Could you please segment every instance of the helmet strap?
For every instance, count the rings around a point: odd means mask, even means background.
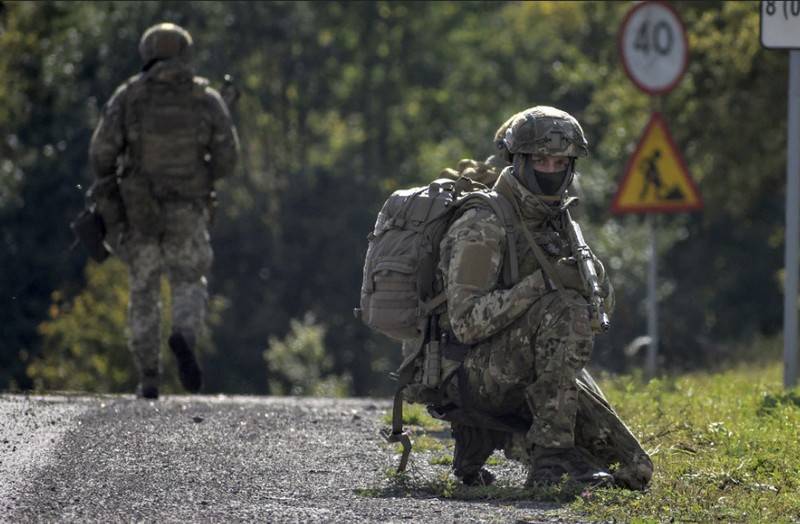
[[[144,64],[142,68],[142,72],[146,72],[150,70],[155,64],[161,60],[160,58],[153,58],[145,64]]]

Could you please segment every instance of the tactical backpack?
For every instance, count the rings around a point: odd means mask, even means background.
[[[172,82],[160,81],[150,76],[155,73],[155,68],[138,76],[129,84],[125,110],[125,127],[130,150],[126,165],[133,175],[139,175],[147,178],[156,197],[164,199],[204,197],[209,193],[211,181],[205,157],[211,139],[212,127],[205,105],[209,99],[205,89],[210,84],[205,78],[188,76],[180,81]]]
[[[190,201],[207,199],[213,187],[206,157],[212,133],[210,117],[206,108],[208,80],[192,76],[187,72],[182,81],[170,82],[160,81],[155,77],[159,63],[153,68],[129,80],[124,105],[124,125],[128,147],[124,159],[124,167],[120,174],[120,190],[129,224],[142,232],[158,232],[163,226],[161,203],[168,201]]]
[[[514,234],[513,210],[505,198],[468,178],[463,177],[456,180],[438,179],[426,186],[395,191],[385,202],[378,216],[373,230],[368,236],[369,242],[364,264],[360,303],[355,315],[374,330],[399,341],[417,338],[424,333],[428,318],[433,312],[442,313],[446,302],[443,283],[438,275],[439,245],[449,225],[470,206],[483,206],[492,209],[501,221],[509,236]],[[515,257],[505,257],[504,280],[512,284],[517,280]]]
[[[508,238],[503,270],[503,282],[510,287],[518,280],[514,211],[505,197],[466,177],[455,179],[438,179],[426,186],[395,191],[383,205],[373,230],[368,236],[369,242],[364,265],[359,308],[354,313],[372,329],[397,340],[415,340],[416,344],[397,371],[398,387],[395,394],[391,427],[381,433],[390,442],[400,442],[404,449],[398,471],[404,471],[411,449],[409,435],[403,431],[402,408],[404,390],[415,380],[421,381],[420,389],[431,395],[440,397],[449,377],[443,377],[442,355],[442,339],[438,330],[438,317],[446,312],[446,297],[443,282],[437,271],[440,243],[451,223],[470,207],[490,208],[502,223]]]

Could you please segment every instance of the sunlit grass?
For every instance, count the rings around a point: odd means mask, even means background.
[[[598,519],[628,521],[637,518],[646,519],[705,522],[712,520],[735,521],[783,521],[800,519],[800,444],[798,440],[800,424],[800,396],[797,391],[783,392],[781,380],[781,364],[745,365],[717,374],[696,373],[677,377],[654,380],[645,385],[630,377],[605,380],[601,385],[612,403],[638,436],[654,459],[655,473],[648,492],[635,493],[618,490],[597,490],[590,497],[577,499],[572,507]]]
[[[782,387],[782,366],[779,362],[741,365],[720,373],[696,373],[656,379],[646,383],[638,375],[602,379],[601,386],[612,404],[653,457],[655,473],[647,492],[636,492],[613,488],[580,490],[568,485],[545,488],[525,488],[500,479],[496,485],[488,487],[465,487],[448,471],[452,466],[452,439],[442,437],[442,422],[429,416],[421,406],[406,407],[406,423],[413,426],[415,446],[411,456],[418,454],[433,470],[411,470],[404,474],[388,473],[384,490],[408,494],[419,493],[462,500],[536,500],[564,503],[571,514],[583,515],[590,520],[626,522],[688,522],[731,521],[788,522],[800,519],[800,389],[785,392]],[[497,453],[491,457],[489,466],[503,465],[504,459]]]
[[[404,426],[410,426],[420,428],[429,431],[443,431],[450,426],[433,417],[427,412],[426,407],[420,404],[412,404],[404,403],[403,408],[403,422]],[[383,422],[387,425],[391,425],[392,421],[392,411],[390,410],[383,415]]]

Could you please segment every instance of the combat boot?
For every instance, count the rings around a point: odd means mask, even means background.
[[[564,480],[569,480],[583,484],[587,484],[595,486],[609,486],[614,484],[613,477],[605,468],[598,466],[589,454],[583,449],[574,447],[570,448],[550,448],[535,446],[532,456],[533,463],[529,470],[528,476],[525,485],[529,487],[535,484],[557,484]]]
[[[455,441],[453,467],[454,475],[466,485],[473,486],[487,486],[494,482],[495,476],[483,466],[488,458],[498,446],[495,442],[501,440],[500,433],[488,429],[452,423],[452,433]]]
[[[495,475],[485,468],[481,467],[477,472],[466,473],[460,476],[458,473],[455,473],[457,477],[461,479],[464,484],[468,486],[488,486],[495,482]]]
[[[180,382],[187,391],[191,393],[196,393],[202,388],[202,372],[197,362],[194,351],[195,340],[193,336],[185,336],[179,332],[175,332],[168,338],[168,344],[176,359],[178,367]]]
[[[159,387],[160,379],[158,371],[146,370],[141,373],[140,382],[137,388],[136,393],[137,398],[140,398],[154,400],[159,398]]]

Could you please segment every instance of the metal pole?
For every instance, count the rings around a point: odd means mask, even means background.
[[[798,244],[800,240],[800,213],[798,205],[800,198],[800,50],[790,50],[788,109],[786,228],[785,253],[784,313],[784,387],[788,389],[796,386],[798,370],[798,310],[797,306],[798,288]]]
[[[656,367],[658,347],[659,342],[658,335],[658,315],[657,292],[657,263],[656,218],[653,214],[648,214],[647,218],[650,236],[649,253],[649,262],[647,286],[648,292],[648,315],[647,319],[648,333],[651,342],[648,345],[645,371],[647,379],[652,379],[656,374]]]

